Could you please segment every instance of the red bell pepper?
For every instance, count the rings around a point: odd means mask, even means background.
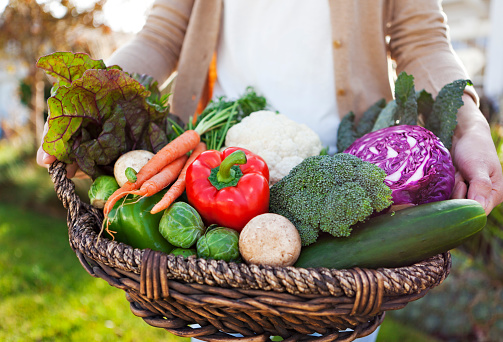
[[[269,172],[266,162],[260,157],[245,149],[234,147],[226,149],[222,152],[214,150],[204,151],[188,168],[186,174],[186,192],[188,201],[199,213],[206,224],[215,224],[241,231],[249,220],[258,215],[268,212],[269,202]]]

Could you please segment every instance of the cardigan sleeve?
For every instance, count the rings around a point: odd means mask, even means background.
[[[457,79],[469,79],[468,74],[453,49],[450,41],[446,16],[443,11],[439,0],[397,0],[392,2],[391,14],[387,24],[389,40],[389,46],[391,58],[396,61],[397,74],[403,71],[414,76],[415,85],[417,90],[424,89],[436,96],[443,86]],[[469,94],[477,104],[479,100],[474,88],[466,87],[465,92]]]
[[[111,57],[106,61],[107,65],[117,65],[127,72],[135,72],[150,75],[161,84],[175,71],[188,24],[194,1],[195,0],[156,0],[153,4],[144,26],[140,32],[129,42],[114,52]]]

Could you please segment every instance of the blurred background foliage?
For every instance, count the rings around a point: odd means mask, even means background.
[[[6,60],[14,60],[16,65],[25,69],[25,76],[20,80],[19,91],[22,103],[28,107],[31,113],[29,120],[34,138],[41,137],[43,130],[44,116],[39,114],[44,111],[44,95],[46,91],[45,76],[42,71],[38,70],[35,65],[35,61],[41,56],[54,51],[80,51],[90,53],[90,47],[84,39],[79,39],[77,32],[90,28],[106,32],[109,28],[95,21],[93,14],[101,10],[101,2],[96,3],[88,9],[83,11],[78,10],[72,2],[64,0],[60,2],[60,13],[57,17],[49,9],[47,4],[26,0],[9,1],[2,14],[2,19],[0,23],[0,29],[2,33],[0,37],[0,57]]]
[[[159,329],[152,328],[131,314],[123,293],[100,280],[90,277],[79,264],[68,244],[65,219],[66,212],[57,198],[47,171],[36,164],[35,155],[42,135],[46,112],[46,103],[51,87],[49,80],[34,67],[40,56],[56,51],[86,52],[94,59],[105,59],[119,46],[132,37],[134,30],[114,29],[106,19],[107,5],[116,4],[115,10],[142,3],[138,14],[140,26],[151,1],[119,0],[100,1],[40,0],[0,0],[0,318],[0,341],[95,341],[181,340]],[[389,312],[379,334],[379,341],[503,341],[503,206],[498,206],[489,216],[487,225],[479,235],[453,252],[453,268],[451,274],[442,285],[430,291],[428,295],[401,310]],[[488,45],[489,31],[479,31],[487,25],[491,0],[444,0],[447,15],[452,14],[452,33],[454,46],[465,63],[481,96],[481,107],[490,123],[495,145],[503,162],[503,128],[501,120],[502,93],[495,96],[483,87],[483,81],[488,69],[481,54]],[[80,198],[87,200],[88,179],[74,179]],[[482,20],[473,24],[467,18],[467,13]],[[455,25],[462,17],[464,30]]]

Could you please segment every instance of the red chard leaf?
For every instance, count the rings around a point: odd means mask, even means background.
[[[93,178],[108,172],[117,158],[122,154],[133,149],[145,149],[156,152],[168,142],[166,117],[170,115],[168,106],[162,106],[152,100],[152,93],[147,88],[118,67],[106,68],[101,61],[95,61],[83,54],[57,53],[40,58],[38,65],[49,74],[57,77],[60,83],[48,101],[49,113],[48,122],[49,128],[43,143],[44,151],[67,163],[76,161],[82,170]]]
[[[57,52],[40,58],[37,63],[37,67],[41,68],[49,75],[55,77],[60,86],[63,85],[67,85],[71,84],[73,80],[80,78],[87,69],[106,69],[106,66],[102,60],[94,60],[90,58],[90,56],[84,53]]]

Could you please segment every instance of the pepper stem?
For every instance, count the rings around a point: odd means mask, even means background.
[[[241,150],[236,150],[225,158],[220,165],[219,170],[217,174],[217,178],[218,182],[225,183],[229,183],[233,181],[236,177],[235,171],[231,166],[245,164],[247,161],[246,154]]]

